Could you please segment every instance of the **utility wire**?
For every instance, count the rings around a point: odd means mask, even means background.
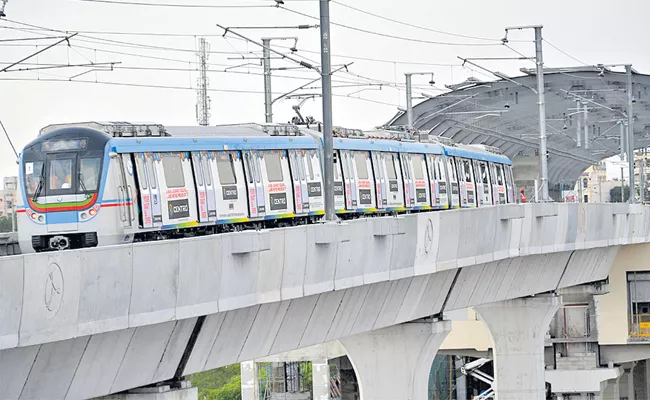
[[[365,14],[384,20],[388,21],[402,25],[435,33],[458,37],[472,39],[483,40],[487,41],[498,42],[500,39],[493,38],[489,38],[466,35],[437,30],[401,21],[380,15],[345,4],[341,2],[335,0],[331,0],[331,3]]]
[[[0,78],[0,81],[20,81],[43,82],[79,83],[120,86],[146,88],[180,90],[197,90],[193,87],[189,87],[165,85],[138,84],[121,82],[98,81],[80,80],[54,79],[14,78]],[[263,91],[242,90],[228,89],[217,89],[209,88],[208,91],[215,92],[219,92],[243,94],[264,94]],[[394,104],[358,97],[354,97],[343,94],[332,94],[336,97],[342,97],[357,100],[392,106],[397,106]],[[273,94],[279,95],[281,94],[277,92]]]
[[[592,66],[589,64],[585,63],[582,61],[567,53],[556,46],[547,40],[546,39],[542,39],[553,48],[559,52],[572,59],[577,62],[586,66]]]
[[[471,46],[476,47],[499,46],[502,44],[500,43],[461,43],[447,42],[433,41],[414,38],[410,38],[394,35],[377,32],[372,31],[347,25],[330,21],[330,24],[336,26],[372,35],[406,41],[430,44],[452,46]],[[278,8],[282,9],[301,16],[316,20],[319,20],[319,18],[282,6],[278,6]]]
[[[4,132],[5,135],[17,159],[19,156],[14,146],[10,137],[1,120],[0,121],[0,126]]]
[[[267,8],[276,7],[273,5],[212,5],[190,4],[168,3],[153,3],[130,1],[101,0],[100,0],[73,0],[78,2],[101,3],[119,5],[149,6],[156,7],[164,7],[187,8]]]

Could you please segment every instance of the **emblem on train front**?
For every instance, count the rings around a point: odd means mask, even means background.
[[[64,281],[62,272],[57,263],[50,263],[47,268],[47,272],[44,290],[44,303],[50,318],[54,317],[58,312],[62,303],[64,288]]]
[[[427,224],[425,228],[424,245],[424,251],[428,254],[431,250],[433,242],[433,226],[432,221],[428,218]]]

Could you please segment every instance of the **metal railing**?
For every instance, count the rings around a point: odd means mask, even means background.
[[[629,336],[639,338],[650,338],[650,314],[631,314],[630,319]]]

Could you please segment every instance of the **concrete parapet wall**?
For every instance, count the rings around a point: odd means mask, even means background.
[[[456,288],[449,300],[450,308],[461,308],[529,292],[529,287],[511,287],[505,283],[519,274],[526,274],[528,283],[536,288],[539,281],[548,283],[544,290],[553,290],[561,276],[561,287],[607,277],[609,259],[616,254],[610,246],[649,241],[650,213],[644,205],[630,205],[625,213],[615,204],[527,204],[510,206],[413,214],[407,216],[360,219],[338,224],[311,225],[258,232],[234,233],[197,238],[0,258],[0,349],[25,346],[223,312],[337,291],[343,296],[345,289],[361,290],[362,285],[392,281],[466,267],[458,278],[468,283]],[[498,267],[508,264],[501,292],[482,293],[470,288],[495,277]],[[397,321],[407,321],[413,312],[403,311]],[[586,249],[590,251],[572,255],[571,250]],[[569,263],[576,264],[576,268],[565,268]]]

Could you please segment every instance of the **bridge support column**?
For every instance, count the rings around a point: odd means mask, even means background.
[[[362,400],[428,400],[428,383],[431,366],[440,345],[451,329],[451,321],[440,322],[411,322],[386,328],[371,332],[340,339],[355,370],[359,384],[360,395]]]
[[[493,342],[495,380],[494,385],[497,400],[518,400],[522,399],[539,400],[545,400],[545,378],[544,347],[545,335],[549,327],[550,322],[561,304],[561,297],[536,297],[504,301],[483,305],[475,308],[489,329]]]

